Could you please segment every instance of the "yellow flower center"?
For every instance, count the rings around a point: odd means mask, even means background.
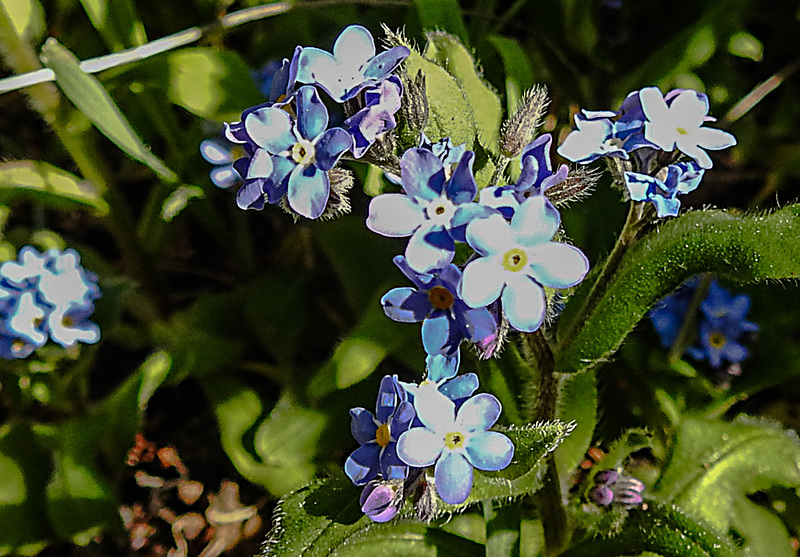
[[[712,332],[709,336],[708,342],[711,347],[718,349],[723,347],[727,342],[725,337],[722,333],[718,332]]]
[[[435,286],[429,290],[428,295],[429,300],[434,307],[438,309],[448,309],[454,304],[454,296],[447,288],[440,286]]]
[[[378,445],[382,447],[386,447],[389,443],[391,438],[389,424],[381,424],[378,428],[376,432],[376,441]]]
[[[464,435],[460,432],[450,432],[445,435],[445,445],[448,449],[453,450],[459,449],[463,446],[465,439]]]
[[[299,165],[306,166],[312,164],[315,159],[315,149],[313,144],[309,141],[305,139],[299,139],[297,143],[292,148],[291,155],[293,160]]]
[[[70,317],[65,315],[62,319],[62,325],[65,327],[70,327],[75,324],[74,323],[73,319]]]
[[[682,127],[677,127],[676,130],[678,134],[683,135],[688,135],[689,132],[684,128]]]
[[[527,254],[521,248],[513,248],[504,254],[502,265],[506,270],[513,272],[518,272],[525,268],[528,262]]]
[[[13,353],[17,353],[21,351],[22,351],[25,346],[25,342],[19,339],[15,339],[12,343],[10,348]]]

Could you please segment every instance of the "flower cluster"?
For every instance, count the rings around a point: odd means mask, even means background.
[[[718,129],[704,127],[705,123],[715,119],[708,116],[709,102],[705,94],[690,90],[672,90],[664,96],[657,87],[648,87],[629,94],[617,111],[582,111],[574,116],[576,129],[569,134],[557,151],[560,155],[575,162],[586,164],[602,157],[613,159],[630,196],[635,201],[651,201],[656,208],[659,217],[677,216],[680,206],[679,196],[694,190],[702,179],[704,171],[711,168],[713,164],[706,150],[720,150],[736,144],[735,136]],[[675,162],[682,154],[690,159],[684,162]]]
[[[332,179],[331,172],[347,151],[355,158],[361,158],[380,136],[396,126],[394,115],[399,109],[403,89],[400,80],[390,73],[410,54],[407,47],[397,46],[376,55],[373,36],[363,26],[351,25],[338,36],[331,53],[312,47],[297,47],[291,59],[284,59],[280,67],[271,77],[267,102],[244,111],[239,122],[226,125],[225,138],[244,150],[244,156],[232,162],[232,169],[244,179],[236,197],[237,203],[242,209],[261,209],[267,204],[280,204],[294,214],[313,219],[342,210],[341,191],[336,191],[339,181]],[[228,183],[230,158],[228,152],[214,144],[207,144],[203,155],[211,162],[220,165],[216,182]],[[320,92],[335,102],[357,110],[343,122],[345,127],[329,127],[330,116]]]
[[[65,251],[50,250],[42,254],[29,245],[20,250],[17,261],[4,262],[0,268],[0,356],[7,359],[24,358],[45,344],[48,338],[66,348],[74,346],[77,342],[96,343],[100,337],[100,330],[89,319],[94,310],[94,300],[100,297],[96,276],[80,266],[80,257],[72,248]]]
[[[500,417],[501,403],[492,395],[483,393],[472,396],[479,386],[476,374],[456,376],[458,363],[441,355],[428,358],[428,376],[419,384],[407,384],[389,376],[384,377],[381,383],[374,415],[364,408],[351,409],[351,431],[360,445],[347,459],[344,470],[355,485],[366,485],[361,498],[362,510],[375,522],[384,522],[396,516],[407,492],[419,481],[425,481],[425,469],[433,466],[433,486],[441,499],[450,504],[462,504],[468,497],[473,485],[473,469],[492,471],[503,469],[512,461],[515,446],[503,433],[489,430]]]
[[[733,375],[740,374],[740,363],[750,355],[743,343],[759,329],[758,325],[745,319],[750,307],[750,298],[745,294],[732,295],[713,280],[705,291],[698,294],[704,297],[699,303],[699,319],[694,332],[695,344],[687,347],[686,351],[694,360],[707,361],[714,369],[721,369],[724,363],[728,362],[727,373]],[[674,293],[664,298],[650,312],[650,318],[660,338],[662,345],[666,347],[672,346],[678,339],[679,333],[686,319],[694,317],[688,315],[701,282],[695,277],[688,281]]]

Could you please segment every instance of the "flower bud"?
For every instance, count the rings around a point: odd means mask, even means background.
[[[387,482],[377,481],[371,481],[365,487],[360,497],[359,503],[363,512],[372,520],[379,523],[387,522],[396,516],[399,511],[403,496],[402,481],[391,481]]]
[[[499,146],[501,154],[507,157],[512,158],[521,154],[525,146],[529,144],[537,127],[541,124],[542,119],[549,103],[546,87],[536,86],[524,94],[520,101],[513,116],[505,122],[501,131]]]

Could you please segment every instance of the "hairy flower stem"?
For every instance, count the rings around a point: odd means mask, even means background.
[[[559,393],[559,379],[555,371],[555,359],[551,348],[540,329],[525,335],[525,355],[537,369],[539,373],[538,379],[537,400],[533,416],[526,416],[535,422],[544,423],[555,419]],[[550,453],[547,458],[547,470],[543,487],[537,494],[538,506],[543,526],[546,548],[546,555],[556,555],[565,547],[570,535],[564,501],[561,490],[554,454]]]
[[[578,313],[573,316],[565,331],[559,332],[559,336],[562,340],[559,348],[563,352],[575,336],[577,328],[587,320],[605,294],[618,267],[628,250],[634,245],[647,221],[644,215],[648,205],[644,202],[637,202],[631,201],[626,221],[614,247],[605,262],[603,267],[594,282]]]

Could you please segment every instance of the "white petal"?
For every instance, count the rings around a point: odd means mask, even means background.
[[[502,215],[498,213],[482,219],[478,219],[471,222],[467,225],[466,232],[466,237],[468,244],[480,254],[485,256],[497,253],[504,253],[509,249],[514,247],[513,237],[509,225]]]
[[[417,427],[406,431],[400,437],[396,445],[397,455],[402,461],[411,466],[418,467],[424,467],[432,465],[440,456],[444,447],[444,440],[442,435],[421,427]]]
[[[512,327],[520,331],[527,332],[532,332],[538,329],[542,322],[545,314],[545,294],[542,287],[529,277],[522,275],[517,279],[508,283],[502,293],[502,299],[503,311]]]
[[[589,268],[588,260],[578,248],[567,244],[552,242],[534,247],[530,252],[532,260],[530,267],[533,275],[540,284],[553,288],[565,288],[575,285],[583,279]]]
[[[411,235],[425,220],[424,209],[411,197],[401,194],[382,194],[372,199],[369,206],[369,213],[366,224],[369,229],[379,234],[390,237],[402,237]]]
[[[459,295],[466,304],[474,308],[483,307],[495,301],[500,295],[505,283],[505,271],[497,258],[479,258],[467,264],[464,270],[459,288]]]

